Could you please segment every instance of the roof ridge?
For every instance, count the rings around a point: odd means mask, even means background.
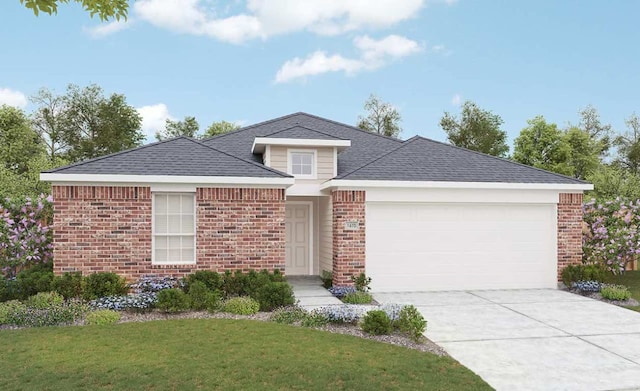
[[[199,145],[220,153],[246,163],[251,164],[264,170],[272,172],[277,174],[283,177],[292,177],[291,175],[256,162],[244,159],[239,157],[220,150],[211,146],[207,145],[202,142],[198,140],[194,139],[188,137],[180,136]]]
[[[208,141],[214,139],[223,137],[232,134],[239,133],[239,132],[259,126],[273,122],[291,117],[296,115],[305,114],[301,112],[298,112],[286,115],[269,120],[264,121],[260,122],[244,127],[225,133],[217,135],[212,136],[208,138],[201,140],[204,141]]]
[[[181,138],[189,139],[188,137],[181,135],[169,139],[157,141],[152,143],[146,144],[125,150],[116,152],[102,156],[97,157],[77,162],[45,171],[42,172],[47,173],[51,173],[59,171],[68,168],[75,167],[109,158],[115,156],[121,155],[146,148],[164,143],[171,142]]]
[[[336,178],[344,178],[349,175],[358,171],[372,164],[404,147],[414,142],[420,136],[414,136],[404,141],[398,146],[376,158],[361,166],[351,171],[342,174],[337,176]]]
[[[560,177],[565,179],[569,179],[581,183],[590,183],[580,179],[557,173],[521,163],[505,158],[500,157],[461,147],[428,138],[418,135],[417,135],[412,138],[419,138],[424,140],[430,142],[453,148],[468,152],[469,152],[496,160],[527,168],[536,170],[544,173],[549,174]]]
[[[334,136],[330,134],[301,125],[297,124],[299,125],[294,125],[288,128],[283,129],[270,134],[265,137],[270,137],[276,134],[299,127],[313,132],[328,136],[336,139],[343,140],[348,140],[341,137]]]
[[[403,143],[404,141],[398,138],[387,136],[377,133],[365,130],[358,127],[337,121],[318,116],[304,112],[300,112],[295,114],[301,114],[306,115],[310,117],[326,121],[335,124],[343,126],[371,135],[377,136],[386,139],[398,142]]]

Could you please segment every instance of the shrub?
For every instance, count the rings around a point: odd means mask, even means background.
[[[29,308],[40,309],[46,309],[54,306],[58,306],[64,303],[64,299],[63,296],[56,292],[40,292],[35,295],[28,298],[26,304]]]
[[[422,315],[415,306],[409,305],[402,308],[397,319],[394,324],[401,332],[405,333],[413,340],[418,343],[426,329],[427,323]]]
[[[583,218],[585,225],[583,237],[583,259],[587,262],[597,263],[615,274],[624,273],[627,264],[635,260],[640,251],[640,232],[637,228],[640,224],[640,200],[635,202],[626,202],[619,198],[615,200],[597,204],[593,201],[583,204]]]
[[[371,289],[370,288],[369,286],[372,280],[371,278],[366,276],[365,273],[361,273],[357,276],[351,276],[351,279],[357,291],[363,292],[367,292]]]
[[[85,319],[85,324],[90,325],[105,325],[117,323],[120,319],[121,315],[119,312],[111,310],[99,310],[88,313]]]
[[[369,293],[360,291],[355,291],[357,292],[352,292],[345,295],[342,299],[343,303],[354,304],[369,304],[373,301],[372,297]]]
[[[157,302],[157,293],[153,292],[148,293],[140,293],[121,296],[109,296],[100,298],[89,302],[89,306],[94,309],[106,309],[118,311],[122,311],[124,310],[136,312],[144,312],[154,308]]]
[[[313,328],[322,327],[329,323],[329,319],[322,313],[317,311],[312,311],[305,316],[301,321],[301,326],[305,327],[309,327]]]
[[[182,290],[175,288],[171,288],[158,292],[157,297],[157,308],[164,312],[171,313],[181,312],[189,309],[190,303],[189,298]]]
[[[622,285],[603,285],[600,292],[603,298],[608,300],[619,301],[623,301],[627,300],[631,297],[631,293],[627,287]]]
[[[72,273],[66,273],[63,275],[54,277],[51,285],[51,289],[57,292],[62,295],[65,299],[78,298],[82,297],[83,292],[85,283],[84,279],[80,272],[74,272]]]
[[[221,297],[219,291],[210,291],[202,281],[195,281],[190,284],[190,288],[188,294],[191,309],[200,311],[208,309],[215,310],[219,305],[220,299]]]
[[[571,288],[575,289],[581,292],[599,292],[601,289],[602,284],[600,282],[596,281],[579,281],[571,284]]]
[[[9,278],[14,277],[20,268],[29,268],[35,265],[51,262],[52,258],[52,233],[47,223],[51,221],[52,203],[52,197],[41,195],[35,199],[27,197],[22,200],[0,200],[0,268]],[[28,292],[25,297],[27,297],[38,292]]]
[[[275,323],[288,324],[293,324],[301,321],[308,316],[307,311],[300,307],[296,306],[289,306],[287,307],[282,307],[275,310],[271,315],[269,319]]]
[[[20,297],[18,289],[18,283],[13,279],[5,279],[0,276],[0,302],[2,302],[19,299]]]
[[[356,292],[356,288],[351,286],[333,286],[330,288],[328,288],[328,291],[334,295],[336,297],[340,299],[344,297],[346,295],[350,293]]]
[[[580,264],[576,265],[570,265],[564,268],[561,273],[561,278],[566,287],[572,287],[572,284],[579,281],[593,281],[602,282],[606,277],[607,272],[601,265],[595,264]]]
[[[260,305],[257,301],[249,297],[235,297],[229,299],[224,302],[223,308],[224,312],[241,315],[249,315],[257,313],[259,311]]]
[[[212,271],[205,270],[201,271],[197,271],[194,273],[187,276],[184,280],[184,289],[186,293],[189,293],[190,288],[193,283],[199,282],[204,285],[207,290],[212,291],[218,291],[222,290],[223,286],[223,277],[219,273]]]
[[[222,278],[222,291],[226,297],[239,296],[250,296],[254,297],[262,286],[269,284],[271,282],[285,282],[285,278],[280,271],[276,269],[273,273],[269,273],[266,269],[259,272],[251,271],[245,274],[238,270],[233,273],[226,271]]]
[[[10,314],[20,311],[26,310],[26,306],[21,302],[17,300],[12,300],[0,304],[0,325],[9,323]]]
[[[40,309],[30,308],[26,306],[20,307],[16,307],[8,313],[6,323],[24,327],[32,327],[53,326],[57,325],[70,324],[84,317],[88,310],[87,306],[78,301],[70,301],[59,305],[55,305],[45,309]]]
[[[143,277],[136,281],[131,287],[134,293],[155,293],[165,289],[178,288],[182,286],[181,282],[178,278],[172,277]]]
[[[333,285],[333,279],[332,272],[329,271],[323,270],[321,276],[322,283],[324,288],[327,289],[331,288]]]
[[[272,282],[270,281],[266,284],[261,286],[252,297],[259,302],[261,312],[262,311],[270,311],[276,308],[285,306],[294,305],[295,300],[292,288],[287,282]]]
[[[83,298],[86,300],[93,300],[102,297],[124,295],[128,293],[129,289],[125,279],[114,273],[108,272],[99,272],[97,273],[91,274],[85,277],[85,284],[83,294]]]
[[[392,322],[388,315],[382,310],[371,310],[365,314],[362,320],[361,328],[365,332],[369,334],[376,335],[385,335],[391,333],[392,329]]]
[[[48,263],[35,265],[18,273],[15,281],[17,294],[20,299],[25,299],[40,292],[47,292],[51,291],[51,287],[54,276],[52,263]]]
[[[373,307],[369,305],[361,305],[346,304],[340,305],[322,307],[316,310],[314,310],[327,317],[330,323],[347,323],[354,324],[358,322],[364,314],[366,314]],[[379,307],[380,310],[384,311],[391,320],[394,321],[399,318],[399,314],[403,306],[396,304],[386,304]]]

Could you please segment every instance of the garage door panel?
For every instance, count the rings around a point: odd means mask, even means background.
[[[534,205],[522,205],[426,204],[400,204],[368,203],[367,207],[366,228],[367,245],[366,272],[373,279],[372,286],[377,291],[390,290],[396,291],[429,290],[539,288],[550,288],[556,285],[555,208],[554,204]]]

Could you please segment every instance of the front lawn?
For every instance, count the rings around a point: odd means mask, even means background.
[[[4,348],[0,359],[0,390],[69,390],[73,389],[148,390],[216,389],[233,390],[295,389],[306,390],[346,389],[353,390],[401,390],[418,389],[441,390],[482,390],[491,388],[473,373],[452,359],[349,336],[265,322],[216,319],[188,319],[82,327],[60,327],[14,330],[0,330],[0,345]]]
[[[607,280],[608,283],[619,284],[623,285],[628,286],[632,294],[632,298],[640,301],[640,271],[628,271],[621,275],[611,275]],[[640,312],[640,306],[636,306],[634,307],[626,307]]]

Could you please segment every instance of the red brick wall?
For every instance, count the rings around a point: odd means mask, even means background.
[[[351,276],[365,272],[365,191],[345,191],[340,190],[332,192],[333,230],[333,263],[332,267],[333,279],[333,284],[339,286],[352,285]],[[344,223],[348,221],[359,221],[359,226],[358,230],[344,230]]]
[[[196,265],[151,265],[151,193],[149,187],[54,186],[54,271],[59,274],[69,271],[80,271],[85,274],[101,271],[112,271],[133,280],[145,275],[163,275],[180,277],[198,270],[212,270],[219,271],[241,269],[284,269],[284,189],[249,189],[199,188],[196,192],[196,258]]]
[[[583,195],[580,193],[561,193],[559,196],[557,219],[557,223],[558,279],[559,281],[562,269],[571,264],[578,264],[582,262],[582,230],[583,216],[582,209]]]

